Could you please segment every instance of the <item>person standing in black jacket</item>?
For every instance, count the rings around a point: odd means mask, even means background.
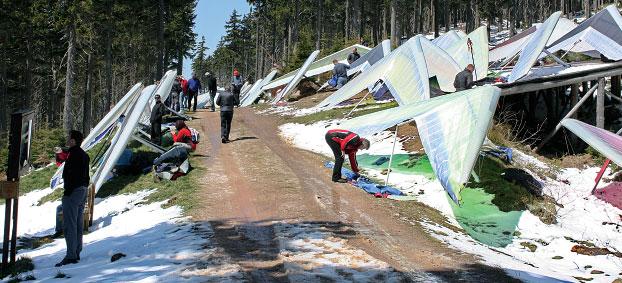
[[[178,112],[180,111],[180,99],[182,91],[181,80],[181,76],[178,76],[174,81],[172,86],[170,95],[171,97],[171,109],[172,109]]]
[[[67,248],[66,254],[62,261],[54,265],[57,267],[64,265],[77,263],[80,259],[80,253],[82,250],[82,241],[84,226],[84,220],[83,216],[87,194],[87,187],[90,181],[89,172],[89,168],[90,158],[80,146],[84,138],[82,133],[78,131],[72,130],[69,134],[67,145],[69,148],[68,158],[65,162],[62,176],[64,181],[64,191],[62,199],[63,223],[63,230]]]
[[[151,112],[150,120],[151,126],[151,141],[159,146],[161,143],[161,130],[162,118],[164,115],[166,110],[164,105],[161,101],[160,95],[155,95],[155,99],[156,103],[153,108]]]
[[[208,72],[207,74],[208,78],[207,81],[208,89],[210,97],[211,108],[211,112],[215,112],[215,101],[214,101],[217,90],[217,81],[215,77],[215,76]]]
[[[239,105],[239,101],[237,101],[237,97],[233,94],[229,92],[223,92],[218,96],[216,103],[220,108],[221,114],[220,112],[221,122],[221,135],[222,143],[230,143],[229,136],[233,115],[234,106]]]

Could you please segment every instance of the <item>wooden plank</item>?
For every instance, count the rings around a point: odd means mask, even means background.
[[[571,85],[588,81],[597,80],[601,78],[620,75],[622,74],[622,68],[618,67],[613,69],[608,69],[591,73],[584,74],[576,74],[578,76],[559,79],[552,78],[550,81],[545,81],[539,80],[532,82],[525,82],[521,84],[513,85],[496,85],[501,88],[501,96],[525,93],[544,89],[548,89],[567,85]]]

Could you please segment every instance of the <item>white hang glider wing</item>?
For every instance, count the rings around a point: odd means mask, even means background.
[[[421,36],[415,36],[402,45],[358,76],[320,103],[317,107],[322,108],[331,108],[352,97],[380,80],[384,83],[394,96],[397,102],[401,105],[407,105],[417,101],[429,99],[429,78],[424,55],[421,45]]]
[[[618,165],[622,165],[622,137],[616,134],[600,128],[592,126],[577,120],[567,118],[562,121],[561,124],[588,144],[606,157],[613,161]]]
[[[522,49],[520,56],[509,77],[508,82],[512,83],[525,76],[533,66],[540,56],[550,38],[562,13],[558,11],[551,15],[533,34]]]
[[[442,91],[447,92],[454,92],[455,88],[453,84],[455,77],[461,70],[458,65],[449,54],[422,36],[420,40],[425,59],[429,77],[434,77],[435,75]]]
[[[586,20],[565,35],[549,45],[548,51],[552,53],[559,50],[563,50],[589,54],[595,51],[613,60],[622,60],[622,17],[614,4],[603,10]]]
[[[454,30],[450,30],[450,31],[432,40],[432,44],[433,43],[437,46],[442,49],[446,49],[460,41],[463,40],[466,35],[462,35],[456,31]]]
[[[262,87],[267,84],[273,79],[277,72],[276,70],[272,70],[261,82],[261,84],[255,89],[249,92],[245,99],[241,102],[241,106],[244,107],[248,106],[254,103],[255,100],[260,96],[263,91],[262,92]]]
[[[333,65],[332,61],[335,59],[343,63],[347,63],[347,58],[353,49],[353,48],[357,48],[359,54],[363,56],[372,49],[362,45],[356,44],[351,46],[317,60],[310,65],[308,69],[304,74],[306,77],[310,77],[318,75],[327,72],[331,71],[333,69]],[[288,84],[294,77],[300,69],[297,69],[286,74],[278,78],[272,82],[264,86],[261,90],[267,90],[272,89]]]
[[[131,109],[128,116],[126,116],[121,126],[115,134],[111,142],[111,145],[104,154],[100,164],[90,180],[95,185],[95,193],[99,190],[109,174],[112,170],[125,149],[130,139],[137,129],[137,127],[145,109],[148,108],[150,98],[154,96],[157,91],[157,89],[149,87],[143,90]]]
[[[465,38],[464,38],[450,46],[445,51],[452,56],[461,69],[465,69],[467,65],[472,64],[475,66],[474,79],[477,80],[485,78],[488,72],[488,58],[489,54],[488,37],[487,31],[485,25],[468,34]],[[472,44],[472,49],[469,45],[469,40]]]
[[[97,124],[91,131],[84,140],[81,145],[83,150],[88,151],[103,140],[108,135],[113,131],[116,125],[120,124],[119,122],[123,120],[121,117],[126,115],[131,106],[135,101],[140,93],[142,87],[142,83],[138,83],[133,86]],[[64,183],[62,177],[64,166],[64,162],[57,170],[50,181],[50,188],[56,188]]]
[[[275,98],[272,102],[273,104],[278,102],[285,97],[291,93],[302,79],[304,75],[310,67],[313,61],[321,51],[317,50],[313,52],[306,60],[303,65],[294,76],[291,81],[287,85],[287,86],[278,93]]]
[[[381,111],[351,119],[341,124],[339,128],[351,130],[362,136],[368,136],[378,133],[396,125],[412,121],[417,123],[418,132],[433,169],[440,182],[454,202],[460,203],[460,191],[467,182],[492,121],[500,93],[498,88],[491,86],[486,86],[437,97],[425,101],[421,101],[408,105]]]

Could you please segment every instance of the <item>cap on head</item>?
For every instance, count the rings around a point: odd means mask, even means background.
[[[233,74],[235,76],[239,76],[239,73],[237,69],[234,69]]]
[[[362,149],[367,150],[370,148],[370,144],[369,140],[365,139],[366,138],[361,138],[361,146],[358,148]]]

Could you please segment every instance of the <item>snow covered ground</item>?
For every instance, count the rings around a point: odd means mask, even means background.
[[[205,240],[197,230],[206,230],[210,227],[198,227],[182,216],[182,210],[177,206],[162,208],[163,202],[146,204],[144,199],[154,191],[145,190],[138,193],[112,196],[97,202],[95,207],[94,222],[89,233],[84,236],[84,246],[80,263],[57,268],[53,266],[63,258],[65,251],[65,243],[63,237],[33,250],[19,250],[18,257],[28,257],[32,259],[36,270],[22,276],[32,275],[38,280],[51,281],[60,273],[65,274],[74,282],[117,282],[126,281],[156,282],[205,281],[190,271],[196,269],[193,265],[199,257],[205,254],[201,247]],[[36,237],[54,234],[56,207],[60,204],[60,200],[37,206],[38,199],[52,192],[51,188],[31,192],[21,197],[18,230],[18,237]],[[236,268],[227,268],[228,272],[212,278],[231,279],[239,275]],[[120,252],[127,256],[111,263],[111,256]]]
[[[562,205],[557,214],[557,223],[548,225],[528,211],[521,213],[511,244],[501,248],[490,247],[474,240],[466,234],[429,222],[422,223],[429,231],[431,235],[457,249],[480,256],[484,263],[504,269],[509,275],[529,282],[566,281],[576,281],[580,278],[590,279],[594,282],[611,282],[617,278],[622,278],[622,258],[611,255],[586,256],[572,252],[571,248],[578,243],[609,249],[614,252],[622,252],[622,211],[598,199],[590,194],[598,168],[564,169],[553,179],[540,180],[545,183],[543,191]],[[408,194],[417,195],[417,200],[431,206],[439,211],[449,219],[450,224],[460,228],[444,190],[438,181],[430,180],[423,176],[395,173],[390,174],[390,183]],[[310,125],[294,124],[285,124],[280,127],[282,137],[298,147],[332,157],[332,153],[325,143],[323,136],[327,129],[335,125],[335,121],[322,121]],[[385,132],[371,138],[372,146],[366,153],[378,155],[383,154],[390,154],[393,144],[393,133]],[[547,165],[528,155],[515,151],[515,162],[521,163],[522,167],[546,169]],[[368,174],[377,177],[385,178],[379,170],[368,170]],[[396,144],[396,153],[404,153],[401,144]],[[537,247],[533,252],[522,243],[528,243]]]

